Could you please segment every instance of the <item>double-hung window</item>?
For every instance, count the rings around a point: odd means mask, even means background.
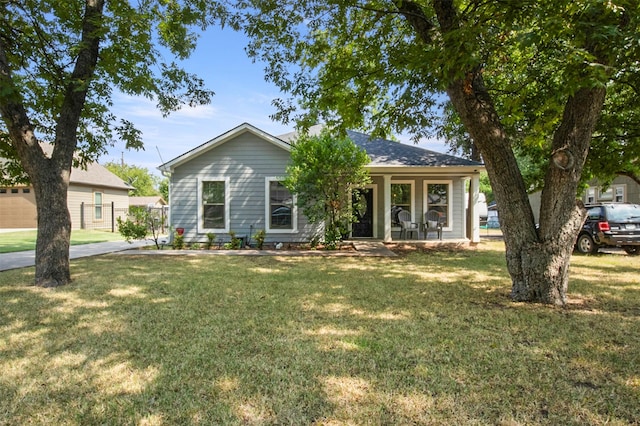
[[[283,184],[278,178],[266,178],[266,223],[268,232],[295,232],[297,229],[297,220],[295,200],[293,195]]]
[[[433,182],[425,182],[425,213],[434,210],[438,212],[440,216],[440,220],[444,228],[448,228],[451,229],[452,225],[451,216],[452,208],[451,204],[452,190],[452,181],[437,181]]]
[[[95,221],[99,221],[103,220],[103,197],[101,192],[94,192],[94,219]]]
[[[418,222],[414,216],[415,214],[413,203],[414,197],[414,190],[413,181],[392,181],[391,188],[392,224],[395,226],[399,226],[398,217],[398,213],[403,210],[405,210],[411,213],[412,222]]]
[[[227,189],[228,183],[225,178],[220,180],[204,180],[200,181],[199,202],[200,216],[199,220],[201,227],[205,230],[228,232],[229,208]]]

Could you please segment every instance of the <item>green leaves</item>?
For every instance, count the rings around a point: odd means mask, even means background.
[[[368,171],[364,166],[370,162],[369,156],[346,137],[336,137],[326,130],[317,136],[303,136],[296,140],[291,151],[291,161],[284,184],[291,192],[297,195],[297,203],[311,223],[325,222],[325,242],[333,246],[348,230],[348,225],[355,220],[351,207],[353,194],[370,182]]]
[[[183,70],[178,64],[161,60],[168,54],[184,60],[193,50],[197,37],[196,31],[225,19],[226,9],[217,3],[198,0],[146,0],[132,3],[125,0],[107,1],[103,12],[90,20],[100,38],[99,58],[94,72],[75,86],[79,89],[88,89],[86,102],[77,130],[78,146],[93,160],[101,151],[100,147],[113,142],[114,138],[124,138],[129,147],[138,148],[142,146],[142,135],[126,117],[117,117],[109,113],[114,90],[157,100],[158,106],[165,115],[186,105],[193,106],[208,103],[213,95],[202,79]],[[64,95],[84,45],[81,40],[86,0],[59,1],[37,0],[20,0],[0,3],[0,38],[17,91],[9,90],[5,84],[0,92],[0,102],[9,97],[19,96],[39,137],[52,142],[55,136],[57,119],[62,114]]]

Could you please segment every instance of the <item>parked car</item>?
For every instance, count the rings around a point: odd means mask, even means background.
[[[630,255],[640,255],[640,205],[624,203],[599,203],[587,205],[587,217],[582,229],[577,238],[575,247],[577,252],[585,254],[595,254],[602,247],[621,247]]]

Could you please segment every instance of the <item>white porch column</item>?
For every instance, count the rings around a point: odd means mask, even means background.
[[[479,174],[478,173],[471,175],[470,188],[469,190],[472,195],[472,203],[470,203],[469,208],[470,213],[471,217],[471,242],[476,243],[480,242],[480,226],[478,206],[479,198]]]
[[[384,242],[392,242],[391,225],[391,175],[384,175],[383,178],[384,209]]]

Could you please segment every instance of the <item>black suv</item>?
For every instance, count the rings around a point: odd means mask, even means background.
[[[597,253],[600,247],[621,247],[630,255],[640,255],[640,205],[623,203],[600,203],[585,206],[588,210],[586,220],[582,229],[578,236],[575,248],[580,253]]]

